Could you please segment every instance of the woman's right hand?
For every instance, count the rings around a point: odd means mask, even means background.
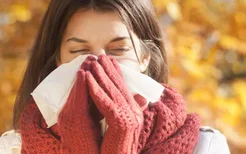
[[[116,60],[105,55],[100,55],[97,61],[92,61],[92,71],[86,71],[87,82],[88,81],[90,95],[98,109],[106,119],[106,121],[109,127],[106,133],[102,142],[101,151],[102,154],[109,154],[113,153],[122,154],[133,154],[137,153],[137,149],[139,137],[143,123],[143,113],[140,107],[128,89],[122,77],[120,68]]]
[[[101,141],[100,129],[97,128],[89,112],[89,100],[88,87],[86,82],[85,71],[90,71],[91,61],[95,60],[95,57],[90,56],[82,63],[81,67],[77,73],[77,76],[74,85],[71,90],[70,94],[65,105],[59,115],[57,124],[59,133],[61,137],[61,154],[79,154],[83,153],[90,154],[100,154],[100,139]]]

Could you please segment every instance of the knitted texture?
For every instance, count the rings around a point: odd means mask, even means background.
[[[166,87],[165,91],[158,101],[148,107],[143,114],[141,106],[145,106],[146,102],[143,98],[135,96],[134,98],[127,89],[126,85],[124,84],[120,69],[117,62],[112,58],[111,59],[104,55],[98,57],[98,61],[92,61],[91,72],[86,72],[86,76],[88,80],[90,95],[94,101],[99,110],[105,117],[109,127],[104,137],[101,148],[101,153],[106,154],[111,153],[124,154],[141,153],[139,152],[150,153],[164,153],[177,154],[192,153],[194,147],[197,141],[199,126],[199,117],[196,115],[187,115],[186,110],[186,104],[181,95],[171,88],[167,86]]]
[[[77,78],[66,103],[58,117],[58,123],[50,129],[47,128],[47,125],[44,120],[36,105],[32,99],[29,105],[27,106],[22,115],[20,129],[22,141],[22,148],[21,153],[32,154],[56,154],[60,153],[65,154],[80,154],[78,153],[94,154],[99,153],[100,135],[100,131],[93,120],[89,112],[89,106],[88,93],[84,70],[88,70],[87,66],[90,61],[90,56],[83,64],[81,68],[77,73]]]
[[[142,126],[143,122],[143,113],[140,107],[136,102],[134,98],[130,92],[128,92],[127,88],[122,78],[120,69],[117,63],[114,59],[110,59],[105,55],[103,55],[98,58],[98,61],[93,61],[91,65],[92,68],[91,71],[86,72],[86,76],[88,80],[90,95],[99,110],[105,117],[107,123],[109,127],[104,137],[101,148],[101,154],[118,153],[116,154],[124,153],[122,154],[136,153],[137,151],[138,141]]]
[[[58,123],[50,128],[48,128],[35,102],[32,98],[28,105],[24,110],[21,117],[20,130],[22,141],[22,154],[75,154],[88,153],[127,154],[129,153],[134,154],[138,153],[149,154],[155,153],[160,154],[191,154],[198,139],[200,120],[199,116],[195,114],[186,114],[186,104],[181,95],[177,93],[174,89],[166,85],[163,93],[159,100],[152,104],[146,105],[146,100],[139,95],[132,97],[123,81],[119,66],[115,60],[106,56],[99,56],[98,61],[94,58],[90,57],[85,61],[77,75],[77,78],[67,101],[58,118]],[[109,127],[103,139],[99,136],[100,126],[99,122],[103,115],[105,117]],[[93,104],[91,104],[90,98],[93,100]]]
[[[200,123],[200,119],[199,115],[195,114],[186,114],[185,102],[180,94],[179,94],[172,88],[164,84],[165,89],[159,101],[149,105],[144,111],[144,124],[139,138],[138,151],[137,153],[150,154],[191,154],[198,140],[199,131]]]

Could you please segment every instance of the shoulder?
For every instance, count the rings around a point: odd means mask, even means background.
[[[20,152],[21,146],[21,139],[20,134],[15,132],[14,130],[9,130],[11,131],[8,131],[2,134],[0,138],[0,154],[20,154],[21,150]]]
[[[226,154],[230,154],[229,148],[227,144],[226,137],[219,131],[213,128],[206,126],[204,126],[200,128],[199,138],[197,143],[193,152],[193,154],[222,154],[220,153]]]

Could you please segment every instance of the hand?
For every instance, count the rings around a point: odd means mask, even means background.
[[[117,63],[114,59],[110,58],[105,55],[101,55],[103,56],[99,56],[98,61],[92,61],[91,66],[91,71],[86,71],[86,76],[89,88],[90,95],[99,110],[105,117],[109,127],[104,137],[101,148],[101,153],[109,154],[110,153],[121,153],[125,154],[132,153],[137,153],[137,148],[139,135],[142,127],[143,119],[143,114],[141,109],[137,102],[134,99],[131,93],[127,89],[122,77],[120,69]]]
[[[76,80],[65,105],[59,115],[57,124],[61,138],[61,154],[79,154],[83,153],[90,154],[99,154],[100,137],[100,130],[97,129],[95,124],[92,119],[91,115],[89,113],[89,103],[88,98],[89,98],[85,74],[85,71],[89,71],[91,66],[90,62],[96,59],[90,55],[81,66],[80,70],[77,73]]]

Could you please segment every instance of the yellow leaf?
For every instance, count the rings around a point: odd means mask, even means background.
[[[12,5],[10,9],[10,15],[18,21],[25,22],[31,19],[31,13],[26,6],[19,4],[14,4],[16,5]]]

